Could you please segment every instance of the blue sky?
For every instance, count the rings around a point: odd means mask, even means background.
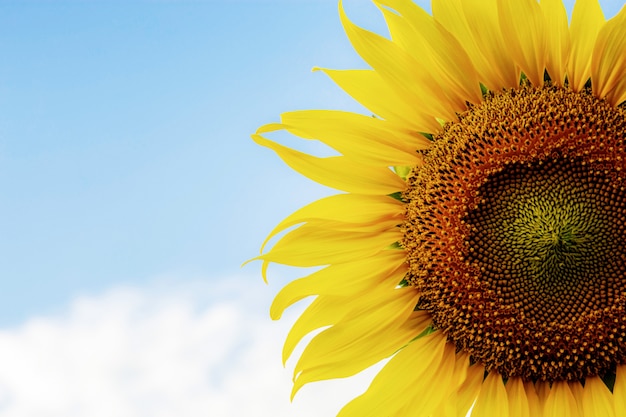
[[[155,277],[174,274],[196,278],[235,271],[243,261],[257,253],[258,244],[276,221],[325,190],[293,175],[271,153],[254,145],[248,137],[260,124],[276,121],[282,111],[311,108],[339,108],[359,111],[359,107],[320,73],[310,73],[312,67],[354,68],[364,66],[349,46],[339,24],[335,0],[303,1],[161,1],[125,2],[118,1],[0,2],[0,172],[0,275],[4,289],[0,293],[0,324],[13,324],[33,314],[52,312],[77,294],[97,292],[119,283],[144,283]],[[383,27],[375,8],[366,1],[346,1],[346,9],[357,22],[380,31]],[[604,2],[608,14],[613,14],[621,2]]]
[[[280,345],[287,327],[271,327],[267,313],[271,297],[292,273],[277,267],[268,287],[260,279],[260,264],[239,265],[257,254],[259,245],[274,225],[293,210],[331,191],[307,181],[285,167],[269,150],[256,146],[248,137],[262,124],[276,121],[282,111],[315,108],[363,110],[320,73],[311,73],[312,67],[352,68],[365,67],[349,45],[340,26],[336,0],[232,1],[28,1],[0,1],[0,284],[0,358],[4,345],[22,354],[24,363],[46,354],[33,346],[58,343],[58,353],[72,351],[64,339],[86,344],[84,320],[90,320],[88,328],[107,329],[117,323],[120,340],[137,329],[179,316],[181,328],[202,336],[193,343],[210,344],[216,334],[226,339],[229,329],[214,324],[251,315],[257,325],[276,333],[271,349],[272,365],[254,370],[260,376],[280,369]],[[357,23],[384,33],[383,23],[373,4],[363,0],[345,0],[347,12]],[[42,415],[20,408],[18,388],[0,377],[0,415]],[[142,356],[128,346],[153,346],[163,342],[157,330],[119,349]],[[288,407],[289,372],[277,376],[285,381],[279,397]],[[602,1],[607,16],[612,16],[624,2]],[[112,322],[108,311],[120,308],[120,320]],[[243,344],[233,351],[254,352],[251,344]],[[197,359],[225,379],[210,365],[210,356]],[[70,354],[67,358],[67,369],[78,369]],[[198,402],[198,416],[211,404]],[[241,415],[224,406],[222,415]],[[171,388],[166,384],[153,390],[160,393]],[[51,382],[62,372],[50,370]],[[288,415],[296,415],[295,409],[281,408]],[[215,377],[211,386],[228,380]],[[190,415],[172,407],[174,415]],[[157,362],[169,361],[167,351]],[[108,334],[103,330],[88,340]],[[42,376],[36,368],[31,378]]]
[[[361,109],[322,74],[310,72],[315,65],[342,68],[363,66],[342,33],[335,0],[310,1],[39,1],[0,1],[0,167],[0,416],[195,416],[238,417],[265,408],[275,416],[320,416],[319,397],[335,398],[325,404],[329,416],[366,386],[352,382],[340,391],[332,384],[304,390],[293,406],[289,401],[292,371],[281,368],[281,344],[297,309],[281,323],[270,322],[268,311],[272,296],[293,273],[274,268],[269,287],[262,282],[259,263],[240,265],[258,253],[260,243],[275,224],[292,211],[330,191],[297,176],[266,149],[256,146],[249,137],[259,125],[276,121],[282,111],[312,108]],[[382,27],[374,6],[353,0],[345,5],[361,23]],[[238,400],[242,390],[253,392],[245,403]]]
[[[259,243],[275,222],[309,197],[297,184],[301,184],[265,150],[255,146],[248,138],[258,125],[275,120],[282,110],[332,104],[339,93],[322,74],[310,74],[314,65],[351,65],[355,55],[343,57],[347,44],[341,35],[334,1],[301,2],[74,2],[0,2],[0,193],[0,275],[4,287],[0,295],[0,324],[13,324],[32,314],[52,312],[78,293],[94,293],[120,283],[143,283],[165,274],[197,278],[238,270],[241,263],[258,252]]]

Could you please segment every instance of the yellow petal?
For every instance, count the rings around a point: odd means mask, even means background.
[[[537,381],[535,384],[535,388],[540,402],[542,405],[542,411],[545,406],[545,403],[550,392],[550,382],[544,381]]]
[[[489,89],[496,91],[508,87],[517,87],[519,83],[519,72],[508,49],[503,40],[498,15],[498,9],[495,0],[432,0],[432,8],[434,17],[439,22],[457,39],[467,53],[481,80]]]
[[[569,381],[568,383],[573,396],[576,400],[576,403],[579,410],[583,410],[583,387],[580,381]]]
[[[465,417],[467,413],[474,401],[482,383],[484,370],[479,366],[471,366],[470,355],[460,350],[456,355],[454,369],[452,379],[451,386],[456,387],[450,394],[446,400],[436,409],[433,415],[440,417]],[[473,383],[475,383],[475,390],[468,389],[467,386]],[[480,370],[477,375],[475,370]]]
[[[382,283],[388,283],[389,288],[394,288],[403,278],[406,273],[405,252],[397,250],[386,250],[376,255],[352,262],[330,265],[306,277],[298,279],[289,283],[276,295],[270,308],[270,316],[276,320],[280,318],[285,309],[294,303],[306,297],[313,295],[333,295],[351,297],[355,297],[361,293],[372,289]]]
[[[429,313],[421,312],[419,318],[421,323],[418,328],[414,310],[418,297],[417,291],[412,286],[384,291],[376,290],[376,296],[370,298],[339,322],[315,336],[305,349],[294,370],[296,377],[292,393],[292,398],[303,385],[315,381],[346,377],[353,375],[389,356],[405,345],[425,328],[432,321]],[[412,315],[414,320],[408,320]]]
[[[571,46],[567,69],[569,86],[575,91],[579,91],[583,89],[586,82],[591,76],[591,65],[592,57],[595,53],[594,48],[595,42],[599,31],[605,21],[603,13],[598,0],[577,0],[574,4],[570,26]]]
[[[453,417],[463,417],[467,416],[469,411],[474,403],[481,389],[483,382],[485,370],[481,364],[476,363],[468,367],[465,379],[459,387],[456,398],[456,415]]]
[[[404,408],[407,398],[421,398],[427,403],[426,407],[432,407],[433,399],[437,399],[449,393],[449,387],[439,383],[440,379],[446,380],[446,375],[441,370],[452,372],[453,361],[448,360],[444,364],[443,357],[449,355],[450,351],[446,349],[446,337],[440,332],[436,332],[415,340],[396,354],[383,368],[377,375],[366,392],[349,403],[339,412],[338,417],[374,417],[404,415],[409,415]],[[388,387],[397,387],[391,391]],[[415,414],[415,409],[410,412]]]
[[[545,22],[546,36],[546,68],[553,82],[558,85],[563,85],[565,78],[567,64],[571,46],[570,33],[568,27],[568,18],[566,10],[562,0],[541,0],[540,5],[542,9]]]
[[[398,229],[374,233],[338,231],[315,227],[308,224],[304,224],[284,236],[266,253],[256,257],[251,260],[260,260],[294,266],[308,267],[353,261],[375,255],[396,242],[401,240],[403,233]]]
[[[608,95],[606,99],[611,103],[616,106],[623,104],[626,100],[626,76],[624,76],[618,82],[615,87]]]
[[[324,229],[330,231],[334,231],[338,233],[345,232],[370,233],[380,233],[397,228],[401,222],[396,219],[386,218],[388,219],[383,219],[379,222],[363,223],[355,223],[318,219],[312,219],[307,222],[309,226],[320,229]]]
[[[613,395],[609,390],[600,377],[587,377],[585,380],[585,385],[583,391],[582,401],[583,411],[582,416],[596,416],[611,417],[615,416],[614,412]],[[617,397],[622,401],[625,399]]]
[[[370,303],[374,303],[379,290],[386,291],[390,288],[385,282],[380,282],[376,288],[360,297],[354,297],[349,294],[344,294],[340,296],[332,295],[319,295],[313,301],[298,318],[288,333],[283,349],[283,363],[285,363],[293,351],[296,346],[304,336],[313,331],[320,328],[338,323],[343,320],[346,316],[352,314]]]
[[[603,26],[598,33],[593,53],[591,68],[592,86],[595,95],[600,98],[604,98],[616,88],[626,76],[626,7],[623,7],[620,12]],[[616,96],[622,96],[623,91],[618,91]],[[615,105],[618,104],[610,100],[611,104]]]
[[[507,394],[501,375],[494,371],[490,371],[483,383],[471,413],[471,417],[494,417],[492,416],[508,417],[509,409]]]
[[[380,119],[353,113],[337,111],[314,110],[284,113],[281,117],[282,123],[281,127],[293,134],[306,139],[316,139],[358,162],[385,166],[402,165],[416,165],[421,159],[416,150],[429,148],[433,143],[420,134],[410,134],[405,130],[394,130],[392,124]],[[260,129],[257,133],[266,133]]]
[[[283,364],[285,364],[295,348],[304,336],[317,329],[334,324],[339,321],[350,312],[350,303],[347,303],[345,297],[333,296],[324,296],[322,295],[315,298],[312,302],[298,318],[290,330],[288,334],[283,347],[282,356]]]
[[[546,65],[546,35],[545,20],[541,9],[536,0],[517,0],[513,1],[498,1],[498,9],[503,40],[510,50],[514,60],[534,86],[543,85],[544,73]]]
[[[415,384],[415,391],[412,396],[414,398],[407,398],[406,405],[401,410],[400,415],[410,415],[416,412],[423,415],[432,415],[438,409],[439,409],[455,390],[453,382],[455,363],[455,345],[451,343],[445,343],[444,352],[440,365],[436,369],[430,370],[429,374],[423,375],[423,380]]]
[[[418,132],[424,132],[433,133],[441,130],[441,126],[433,116],[421,111],[421,101],[415,102],[408,96],[400,91],[394,90],[377,72],[370,70],[336,70],[317,68],[328,76],[342,89],[369,110],[387,120],[401,124]]]
[[[518,377],[513,377],[508,379],[506,386],[506,390],[508,399],[509,411],[509,417],[531,417],[529,403],[527,395],[526,388],[522,379]]]
[[[379,35],[356,26],[347,18],[340,0],[339,7],[340,18],[346,33],[353,47],[359,54],[388,84],[391,88],[408,97],[415,103],[419,103],[424,112],[432,116],[446,120],[452,120],[456,118],[454,104],[441,95],[441,88],[439,80],[427,71],[405,51],[393,42]]]
[[[526,381],[528,382],[524,382],[524,386],[529,409],[529,415],[535,417],[541,417],[543,410],[543,405],[540,400],[535,385],[530,381]]]
[[[354,194],[340,194],[317,200],[291,214],[277,225],[270,233],[261,247],[261,252],[268,240],[285,229],[294,225],[315,220],[350,223],[366,225],[377,225],[381,231],[401,222],[404,215],[404,204],[397,200],[388,196],[374,196]]]
[[[312,156],[286,147],[257,135],[252,135],[253,140],[258,144],[274,150],[288,166],[305,176],[319,183],[336,189],[359,194],[387,195],[403,190],[407,186],[402,179],[386,167],[376,167],[360,164],[344,156],[321,158]]]
[[[567,381],[555,381],[552,385],[545,401],[543,417],[561,417],[565,416],[572,417],[582,417],[582,410],[579,410],[576,400],[573,395]]]
[[[613,391],[614,403],[614,412],[615,416],[626,416],[626,365],[618,365],[616,372],[616,378]]]
[[[452,103],[457,103],[455,109],[460,110],[465,109],[467,101],[477,103],[482,102],[482,94],[479,87],[478,75],[467,54],[455,37],[446,30],[427,13],[410,0],[377,0],[375,2],[383,13],[388,25],[393,40],[412,56],[416,61],[425,63],[423,71],[428,71],[436,78],[440,79],[440,86]]]

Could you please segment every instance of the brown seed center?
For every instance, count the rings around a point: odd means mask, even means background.
[[[580,317],[613,305],[625,288],[622,279],[626,254],[622,239],[626,235],[622,221],[626,192],[615,185],[607,174],[598,172],[578,159],[551,159],[540,165],[510,164],[479,188],[481,200],[477,209],[470,211],[467,217],[470,232],[467,258],[473,268],[478,271],[487,288],[495,293],[502,306],[510,306],[516,309],[518,318],[533,322],[548,322],[565,324]]]
[[[424,157],[424,165],[413,170],[408,179],[407,208],[403,245],[407,251],[410,283],[423,293],[418,308],[431,311],[434,325],[461,349],[466,350],[489,370],[495,369],[506,377],[521,376],[529,380],[569,380],[611,373],[617,364],[626,362],[626,216],[626,150],[626,117],[623,110],[615,108],[585,92],[574,92],[566,88],[549,86],[538,88],[528,87],[496,94],[461,115],[458,122],[448,124]]]

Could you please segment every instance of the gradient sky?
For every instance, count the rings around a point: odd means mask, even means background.
[[[239,270],[240,263],[258,253],[259,244],[272,225],[298,205],[313,198],[302,186],[302,181],[277,162],[269,152],[254,145],[248,136],[261,124],[274,121],[286,109],[342,105],[348,101],[323,75],[309,72],[314,65],[353,66],[356,61],[341,33],[334,0],[302,2],[148,2],[75,1],[71,2],[0,2],[0,160],[0,275],[4,287],[0,294],[0,324],[14,324],[33,314],[54,312],[80,293],[96,293],[119,283],[145,283],[159,276],[208,277]]]
[[[275,224],[297,208],[331,191],[295,175],[267,149],[256,146],[249,137],[259,125],[277,121],[281,111],[321,108],[363,111],[322,74],[310,72],[313,67],[365,68],[350,46],[339,23],[336,0],[162,1],[0,1],[0,306],[0,353],[19,355],[25,364],[49,353],[35,349],[58,340],[58,357],[67,357],[66,367],[50,371],[50,380],[76,366],[63,339],[89,344],[107,332],[81,342],[88,329],[110,329],[109,309],[122,309],[115,325],[131,334],[133,329],[153,326],[158,317],[188,317],[181,327],[208,338],[195,340],[196,348],[229,330],[219,326],[202,333],[200,323],[222,323],[224,317],[246,321],[242,308],[264,329],[273,329],[267,314],[270,298],[293,273],[277,267],[268,287],[261,282],[259,262],[240,268],[241,263],[257,254],[260,243]],[[364,0],[344,0],[347,13],[359,24],[384,34],[384,24],[374,5]],[[16,387],[4,380],[0,370],[0,416],[27,416]],[[128,346],[155,346],[163,335],[157,331],[121,349],[133,357],[137,352]],[[281,372],[279,350],[286,327],[272,342],[275,365]],[[606,16],[615,14],[624,1],[602,1]],[[14,372],[39,378],[39,367],[28,373],[18,366]],[[224,405],[222,416],[241,415]],[[287,408],[289,383],[280,394]],[[211,372],[209,352],[201,361]],[[313,144],[304,143],[299,149],[318,150]],[[80,327],[87,316],[94,327]],[[10,395],[3,399],[3,380]],[[167,384],[155,391],[174,389]],[[159,360],[168,361],[167,351]],[[64,407],[59,415],[69,415]]]

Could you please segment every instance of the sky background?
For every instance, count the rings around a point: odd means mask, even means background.
[[[292,360],[284,370],[280,360],[280,347],[289,327],[303,306],[295,306],[281,323],[270,322],[268,311],[271,298],[287,281],[305,272],[271,267],[269,286],[261,282],[260,263],[240,264],[258,254],[260,243],[276,223],[300,206],[332,192],[292,173],[270,150],[256,146],[248,137],[262,124],[278,121],[281,111],[322,108],[364,111],[321,73],[311,73],[312,67],[365,68],[342,33],[335,0],[233,1],[24,1],[0,1],[0,328],[0,417],[96,416],[330,416],[365,387],[375,368],[352,380],[326,382],[305,387],[291,405],[289,398]],[[384,24],[374,5],[364,0],[344,0],[347,13],[359,24],[384,34]],[[624,1],[602,1],[606,16],[612,16]],[[320,151],[313,143],[297,144],[303,150]]]

